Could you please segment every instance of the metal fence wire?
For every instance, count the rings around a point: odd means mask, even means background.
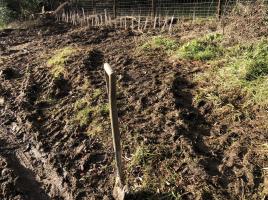
[[[258,1],[256,0],[194,0],[77,0],[76,2],[78,8],[84,8],[86,11],[94,13],[103,13],[104,9],[110,14],[116,16],[171,16],[185,18],[189,18],[198,17],[202,18],[213,17],[226,13],[238,2],[249,2],[253,3]]]

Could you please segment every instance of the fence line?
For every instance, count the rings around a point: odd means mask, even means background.
[[[82,7],[87,11],[93,14],[99,13],[106,9],[109,14],[113,16],[140,16],[144,17],[151,16],[166,16],[184,18],[201,17],[199,18],[214,17],[219,17],[225,13],[233,7],[235,3],[240,2],[255,2],[258,0],[193,0],[76,0],[77,7],[82,8]],[[263,0],[266,2],[268,0]]]
[[[145,17],[137,16],[118,16],[117,18],[113,18],[110,13],[105,10],[99,14],[92,14],[86,11],[83,8],[80,10],[65,12],[61,13],[63,14],[57,16],[57,21],[61,21],[65,22],[70,23],[77,26],[98,27],[106,26],[111,27],[125,29],[125,30],[130,29],[133,31],[143,32],[147,30],[153,29],[157,29],[161,32],[167,32],[172,33],[174,27],[178,21],[175,17],[161,16],[154,16],[156,17],[149,16]]]
[[[188,4],[188,6],[189,7],[183,7],[184,9],[188,8],[194,10],[190,14],[186,12],[179,16],[175,11],[171,12],[164,12],[158,11],[162,8],[167,8],[169,5],[155,7],[155,9],[147,11],[147,15],[142,14],[142,10],[140,10],[136,13],[130,10],[122,14],[115,14],[114,11],[118,9],[120,13],[120,6],[116,7],[116,8],[110,5],[107,7],[103,5],[97,9],[93,7],[91,10],[86,7],[81,7],[77,5],[75,9],[70,9],[69,11],[65,11],[60,15],[57,16],[57,20],[66,22],[75,25],[93,27],[109,26],[110,27],[126,29],[131,29],[132,31],[136,31],[143,32],[150,29],[156,29],[161,32],[166,32],[173,33],[173,28],[177,22],[186,18],[194,20],[200,16],[200,11],[198,14],[198,7],[195,5],[208,5],[206,2],[199,2],[199,4],[195,3]],[[214,16],[221,14],[226,14],[227,10],[233,8],[236,1],[232,0],[228,0],[224,1],[218,0],[216,4],[213,0],[209,5],[205,15],[206,17],[210,16]],[[122,0],[109,0],[114,3],[117,1],[124,1]],[[220,5],[220,11],[214,8]],[[184,3],[181,2],[176,5],[181,5]],[[217,4],[217,3],[221,2],[221,4]],[[191,4],[194,7],[190,7]],[[146,0],[141,0],[144,2]],[[97,5],[96,3],[93,5]]]

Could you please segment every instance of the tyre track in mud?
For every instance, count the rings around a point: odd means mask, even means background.
[[[25,199],[73,199],[73,196],[64,182],[63,177],[58,174],[57,171],[51,162],[49,162],[48,155],[43,149],[39,139],[40,135],[37,129],[34,133],[33,130],[34,125],[31,121],[36,116],[31,112],[35,110],[33,106],[34,105],[38,95],[39,85],[35,80],[40,78],[41,82],[47,82],[51,79],[46,78],[46,73],[40,74],[34,74],[29,67],[21,72],[24,77],[15,83],[9,82],[9,78],[13,80],[14,76],[8,77],[4,73],[4,78],[8,78],[8,80],[1,78],[3,85],[10,87],[2,88],[2,91],[5,107],[1,108],[2,113],[9,113],[12,120],[10,123],[14,127],[10,128],[3,123],[1,124],[6,128],[1,131],[4,138],[5,134],[9,135],[9,139],[12,143],[20,146],[14,155],[8,155],[7,160],[13,161],[9,164],[14,168],[16,172],[24,174],[21,181],[29,184],[28,188],[21,192],[24,193],[29,193],[29,197]],[[40,192],[37,187],[41,185],[47,191],[47,195],[39,196],[44,192]],[[9,129],[13,129],[16,131],[8,133]],[[30,180],[34,181],[32,186]],[[21,90],[16,90],[19,86]],[[7,117],[3,117],[4,120]],[[21,83],[21,85],[17,84]]]
[[[0,153],[1,151],[0,156],[4,158],[6,161],[7,165],[10,170],[12,170],[16,177],[14,181],[14,191],[15,191],[22,194],[23,195],[23,199],[30,200],[34,200],[38,199],[43,200],[49,200],[50,198],[41,186],[40,182],[36,180],[36,178],[32,170],[31,163],[27,158],[25,154],[26,153],[21,152],[21,149],[16,149],[15,153],[13,148],[13,150],[9,149],[10,143],[9,143],[2,137],[3,135],[1,134],[1,138],[0,145],[1,143]],[[4,132],[3,128],[0,132]]]
[[[73,98],[67,97],[61,95],[56,98],[60,98],[60,103],[53,105],[48,108],[42,102],[36,102],[42,94],[47,97],[56,94],[58,89],[61,90],[58,86],[52,79],[47,70],[36,67],[35,61],[32,65],[22,69],[20,78],[14,77],[7,77],[5,71],[2,77],[2,82],[4,87],[2,93],[5,93],[5,105],[15,110],[15,116],[22,125],[27,127],[22,135],[28,139],[27,146],[27,155],[21,155],[22,160],[28,160],[29,168],[32,168],[36,175],[46,189],[51,198],[60,199],[75,199],[74,194],[75,192],[78,199],[82,198],[87,194],[83,191],[79,193],[78,188],[86,189],[76,179],[82,176],[70,174],[62,167],[66,159],[62,160],[62,156],[69,156],[64,154],[60,155],[61,149],[71,148],[77,152],[75,156],[79,156],[83,164],[81,167],[88,169],[88,165],[90,161],[95,165],[102,161],[103,154],[96,149],[95,153],[84,154],[80,155],[82,151],[92,148],[99,148],[99,142],[88,139],[85,144],[85,135],[71,129],[66,133],[67,127],[60,123],[60,119],[69,112],[68,106],[75,101],[77,97]],[[46,110],[57,111],[51,116],[46,116]],[[78,168],[77,172],[86,170],[79,170],[80,166],[74,166],[70,165],[74,168]],[[13,68],[11,75],[19,69]],[[39,169],[35,167],[36,162],[40,164]],[[12,57],[19,57],[19,54],[16,54]],[[75,158],[71,157],[74,162],[76,162]],[[35,166],[30,166],[31,162]],[[80,146],[79,141],[83,142]],[[93,174],[95,170],[91,169]],[[99,189],[93,189],[97,192]],[[89,196],[94,195],[92,192]],[[71,134],[72,130],[75,133]],[[101,157],[97,158],[99,154]]]
[[[13,152],[11,151],[5,150],[6,153],[2,155],[8,160],[8,164],[15,172],[19,178],[14,181],[18,180],[18,187],[22,186],[21,187],[20,192],[25,195],[25,199],[34,200],[38,199],[42,200],[53,199],[73,199],[73,197],[69,190],[63,182],[63,178],[58,175],[53,165],[47,159],[48,155],[43,152],[42,148],[38,147],[39,142],[34,140],[32,136],[39,134],[37,133],[33,133],[31,129],[27,129],[27,127],[32,127],[31,122],[22,120],[24,116],[20,116],[19,113],[15,113],[10,110],[1,110],[14,115],[8,117],[13,120],[10,122],[6,122],[2,125],[0,130],[1,132],[2,144],[4,147],[15,146],[16,148]],[[6,101],[6,107],[10,107]],[[11,122],[11,125],[4,125]],[[27,136],[25,135],[27,132]]]

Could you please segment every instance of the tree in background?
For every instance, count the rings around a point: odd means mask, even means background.
[[[42,11],[42,7],[44,7],[46,11],[50,10],[54,10],[60,3],[64,1],[65,0],[5,0],[3,4],[0,5],[0,28],[5,26],[7,24],[13,20],[18,19],[26,19],[30,16],[35,13],[39,13]]]
[[[41,12],[43,5],[45,8],[45,10],[52,10],[59,4],[60,0],[9,0],[6,6],[10,9],[14,11],[20,15],[26,17],[24,16],[28,16],[34,13]]]

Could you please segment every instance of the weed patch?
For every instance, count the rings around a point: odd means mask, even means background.
[[[222,55],[223,51],[223,50],[219,43],[221,42],[222,38],[223,37],[219,34],[212,34],[201,38],[192,40],[184,45],[178,49],[176,56],[176,57],[180,59],[193,60],[198,60],[205,61],[213,59],[217,57],[218,56]]]
[[[177,49],[178,47],[178,45],[176,41],[175,40],[168,37],[162,36],[154,36],[142,45],[138,47],[138,51],[147,53],[151,51],[158,50],[162,50],[168,53],[169,53]]]
[[[109,108],[108,104],[104,103],[105,104],[96,104],[96,101],[102,93],[103,92],[99,89],[94,89],[96,90],[92,91],[92,95],[84,97],[76,101],[73,106],[74,106],[74,111],[73,122],[83,128],[88,135],[94,136],[102,132],[103,130],[103,122],[101,119],[109,114]]]
[[[140,165],[144,165],[148,164],[148,160],[149,161],[151,156],[153,156],[153,155],[146,146],[142,145],[140,146],[138,146],[132,157],[130,166]]]
[[[90,116],[92,116],[93,112],[93,108],[92,108],[89,106],[86,107],[78,111],[76,115],[75,120],[76,121],[78,122],[80,126],[85,126],[89,123],[91,118]]]
[[[58,78],[62,76],[65,76],[67,73],[66,67],[66,63],[71,56],[76,50],[75,48],[71,47],[66,47],[61,49],[60,49],[56,51],[54,55],[47,61],[47,65],[51,68],[51,73],[54,78]]]

